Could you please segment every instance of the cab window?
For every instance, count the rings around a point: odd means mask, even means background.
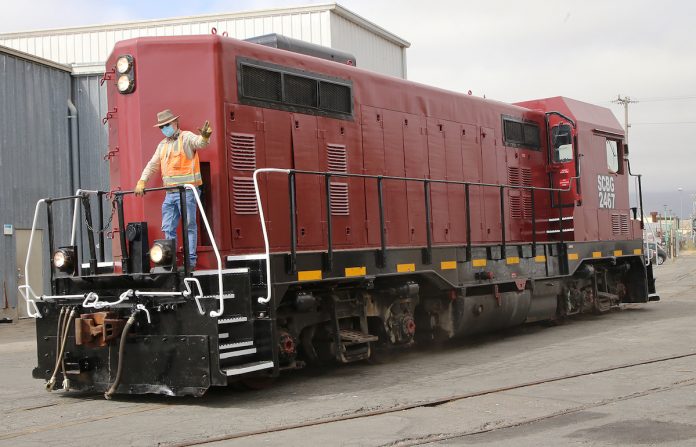
[[[607,166],[609,171],[613,173],[619,173],[620,168],[619,145],[616,140],[606,139],[606,146]]]
[[[566,124],[561,124],[552,128],[551,132],[553,151],[552,156],[553,162],[560,163],[573,161],[573,156],[572,137],[571,126]]]

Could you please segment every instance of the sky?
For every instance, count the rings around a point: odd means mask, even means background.
[[[409,79],[447,89],[510,102],[561,95],[611,108],[623,125],[624,108],[610,102],[620,94],[639,101],[629,106],[629,143],[632,169],[642,174],[646,210],[663,210],[665,204],[677,214],[681,208],[685,217],[692,213],[692,196],[696,191],[696,144],[691,134],[696,130],[696,28],[696,2],[629,0],[482,1],[418,0],[340,0],[339,4],[410,42],[407,57]],[[308,5],[325,1],[302,0],[292,1],[213,0],[202,2],[175,0],[96,2],[92,0],[0,0],[0,33],[224,12]]]

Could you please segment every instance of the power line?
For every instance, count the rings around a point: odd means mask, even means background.
[[[685,100],[689,100],[696,99],[696,95],[688,95],[686,96],[679,96],[663,97],[659,97],[645,98],[640,100],[640,102],[653,102],[668,101]]]
[[[630,124],[632,125],[679,125],[692,124],[696,124],[696,121],[676,121],[672,122],[634,122]]]

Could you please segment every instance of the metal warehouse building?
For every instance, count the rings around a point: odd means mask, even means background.
[[[234,38],[243,39],[266,34],[275,33],[351,53],[355,56],[360,67],[388,75],[406,78],[406,49],[411,44],[337,4],[225,14],[205,15],[180,18],[50,30],[7,34],[0,34],[0,45],[6,46],[60,63],[72,65],[76,73],[95,73],[104,71],[103,64],[117,41],[136,37],[209,34],[213,28]]]
[[[99,85],[106,60],[116,41],[143,36],[166,36],[210,33],[213,28],[232,37],[242,39],[274,33],[348,52],[355,56],[359,67],[388,75],[406,78],[406,51],[410,43],[335,3],[304,7],[197,16],[95,26],[0,34],[0,187],[0,220],[4,229],[0,245],[0,270],[2,285],[0,293],[0,313],[16,313],[11,309],[16,306],[20,316],[26,313],[22,302],[17,307],[17,286],[24,283],[24,263],[36,200],[44,197],[66,195],[79,188],[108,190],[108,163],[103,160],[107,150],[107,131],[101,120],[107,111],[105,86]],[[48,236],[42,231],[37,237],[32,254],[31,284],[35,290],[48,290]],[[69,228],[71,217],[66,206],[56,206],[55,221],[63,228]],[[38,220],[40,228],[45,228],[46,215],[42,210]],[[70,242],[57,233],[56,246]],[[110,240],[105,243],[107,258],[110,254]]]

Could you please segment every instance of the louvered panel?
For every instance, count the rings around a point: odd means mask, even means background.
[[[521,171],[521,185],[524,186],[532,186],[532,174],[530,169],[526,168],[522,168]]]
[[[255,135],[251,134],[231,133],[229,141],[230,143],[230,152],[231,168],[235,170],[246,171],[254,171],[256,168],[256,158]]]
[[[629,216],[625,214],[621,214],[620,217],[620,230],[622,235],[628,235],[629,233]]]
[[[621,216],[618,214],[611,214],[611,222],[612,234],[615,235],[620,235],[621,233]]]
[[[330,186],[331,206],[331,214],[337,216],[345,216],[349,215],[350,209],[349,204],[348,183],[336,181],[332,181]],[[345,145],[339,144],[333,144],[329,143],[327,146],[327,166],[329,172],[338,173],[347,173],[347,154]]]
[[[520,185],[520,172],[519,168],[513,167],[508,167],[508,184],[511,185]]]
[[[350,212],[348,190],[348,184],[344,182],[332,182],[330,186],[331,202],[331,214],[339,216],[348,216]]]
[[[333,144],[327,144],[327,163],[329,172],[342,173],[347,173],[347,155],[345,145]]]
[[[235,214],[244,215],[257,214],[258,210],[254,186],[253,178],[233,177],[233,206]]]
[[[524,218],[527,219],[532,219],[532,209],[531,190],[524,190],[522,193],[522,202]]]
[[[523,210],[522,197],[518,195],[510,196],[510,214],[511,218],[516,219],[521,219],[523,216]]]

